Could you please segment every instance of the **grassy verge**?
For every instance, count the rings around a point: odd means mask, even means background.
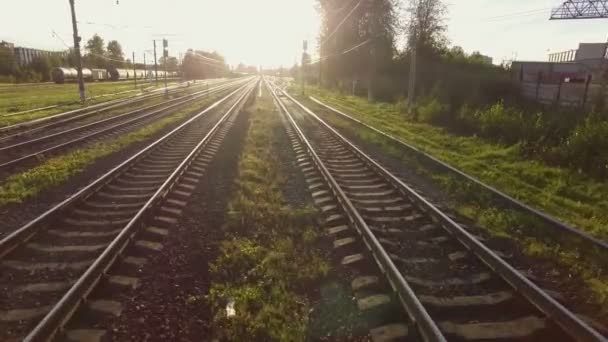
[[[5,180],[0,186],[0,207],[9,204],[17,204],[36,195],[42,191],[65,182],[74,175],[83,172],[88,165],[99,159],[124,149],[131,145],[148,139],[169,125],[185,118],[202,107],[211,103],[215,99],[209,98],[191,105],[175,114],[171,115],[133,132],[122,136],[115,140],[107,142],[101,142],[89,147],[76,150],[63,155],[52,158],[40,165],[24,172],[12,175]]]
[[[219,256],[212,264],[211,269],[213,284],[206,299],[214,312],[213,326],[219,338],[237,342],[247,335],[247,340],[266,341],[305,341],[312,303],[309,294],[319,279],[327,273],[330,267],[318,245],[321,238],[313,222],[315,211],[311,207],[292,208],[287,205],[281,190],[287,175],[282,174],[278,151],[285,142],[279,139],[283,126],[270,98],[266,96],[256,100],[256,104],[248,108],[253,113],[239,164],[239,173],[236,189],[230,201],[225,228],[226,238],[222,243]],[[229,314],[228,305],[234,308],[233,314]]]
[[[364,100],[356,97],[344,96],[331,92],[315,90],[313,94],[323,101],[343,110],[366,123],[393,135],[497,188],[502,191],[565,222],[585,230],[598,237],[608,239],[608,184],[596,181],[584,175],[564,169],[546,166],[539,162],[522,158],[518,145],[509,146],[489,143],[477,137],[463,137],[450,134],[444,130],[427,124],[414,123],[406,120],[395,105],[383,103],[379,104],[369,104]]]
[[[607,238],[606,224],[608,220],[607,202],[608,186],[565,170],[544,166],[534,161],[522,160],[515,146],[506,146],[490,144],[478,138],[453,136],[440,129],[430,126],[406,121],[391,104],[369,104],[359,98],[345,97],[331,93],[315,91],[315,95],[323,101],[342,110],[369,124],[406,141],[426,152],[455,166],[491,185],[566,222],[580,227],[601,238]],[[311,106],[334,126],[354,133],[362,140],[378,146],[390,156],[404,161],[405,165],[437,186],[449,196],[452,206],[461,214],[471,219],[495,237],[516,241],[526,254],[551,260],[571,274],[579,276],[584,285],[586,300],[601,307],[604,315],[608,314],[608,257],[600,251],[587,248],[574,239],[558,234],[530,215],[506,208],[498,204],[490,193],[479,189],[476,185],[434,168],[422,158],[406,151],[388,139],[361,126],[315,106],[310,102]]]
[[[71,110],[83,108],[79,101],[77,86],[76,84],[53,84],[51,85],[41,85],[10,87],[3,87],[0,93],[0,127],[6,126],[36,119]],[[87,95],[88,99],[86,106],[117,99],[132,96],[142,90],[140,85],[136,91],[132,82],[113,82],[111,83],[95,83],[87,84]],[[61,106],[44,110],[12,116],[3,116],[8,114],[56,105],[61,104]]]

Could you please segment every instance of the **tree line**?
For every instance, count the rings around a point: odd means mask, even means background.
[[[51,81],[51,70],[56,67],[76,67],[76,57],[73,49],[69,49],[64,57],[58,54],[43,55],[34,58],[31,63],[24,65],[18,65],[16,56],[8,49],[4,49],[0,48],[0,81],[13,82],[28,82]],[[133,68],[134,66],[130,58],[126,58],[121,44],[116,40],[111,40],[106,43],[100,35],[95,34],[84,44],[84,52],[82,56],[82,63],[84,68],[97,68],[106,69],[114,67],[117,68]],[[166,66],[168,71],[179,71],[178,58],[169,56],[166,61]],[[165,61],[161,51],[158,62],[160,71],[164,68]],[[143,59],[142,55],[140,62],[135,64],[135,68],[144,69]],[[154,63],[153,58],[147,61],[148,66]]]
[[[318,38],[320,58],[305,65],[295,67],[294,76],[305,75],[307,81],[348,94],[366,96],[371,101],[379,100],[395,102],[400,106],[406,119],[442,126],[456,134],[481,136],[492,141],[518,146],[523,156],[537,159],[552,165],[566,166],[603,179],[608,178],[608,111],[603,90],[590,108],[564,108],[553,105],[542,105],[523,99],[518,85],[512,81],[508,65],[494,65],[478,52],[468,54],[457,46],[451,46],[446,35],[447,6],[443,0],[317,0],[322,20],[321,34]],[[411,94],[409,84],[414,78],[416,86]],[[398,41],[404,42],[403,47],[398,47]]]

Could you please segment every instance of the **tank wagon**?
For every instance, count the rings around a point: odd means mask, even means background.
[[[67,68],[61,67],[59,68],[54,68],[51,75],[53,80],[57,83],[63,83],[72,81],[76,81],[78,78],[78,74],[77,69],[73,68]],[[83,68],[82,70],[85,81],[93,81],[93,74],[92,70],[87,68]]]
[[[112,68],[104,69],[96,69],[82,68],[85,81],[117,81],[139,79],[154,78],[154,72],[153,70]],[[60,67],[52,69],[52,78],[55,83],[60,84],[68,82],[76,82],[78,77],[76,68]],[[178,77],[178,72],[167,72],[167,78],[173,78]],[[160,71],[159,69],[158,74],[159,79],[163,79],[165,76],[165,71]]]

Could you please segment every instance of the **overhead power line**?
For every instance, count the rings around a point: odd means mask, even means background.
[[[90,21],[78,21],[78,24],[93,25],[100,26],[104,26],[112,29],[119,30],[127,30],[142,29],[146,29],[146,30],[155,28],[152,26],[139,26],[125,25],[117,26],[113,24],[106,23],[102,23]]]
[[[341,12],[345,10],[349,7],[351,6],[354,1],[353,1],[350,3],[345,5],[340,8],[334,9],[328,8],[327,11],[333,13],[331,14],[335,14]]]
[[[360,0],[351,10],[343,19],[334,29],[320,44],[320,46],[324,45],[333,35],[337,33],[337,32],[341,27],[353,14],[360,6],[363,0]]]
[[[223,61],[214,59],[203,55],[198,53],[194,52],[194,56],[195,55],[199,57],[207,60],[211,62],[223,64],[225,64],[225,62]]]
[[[545,8],[542,8],[523,11],[509,13],[501,15],[483,18],[483,20],[494,20],[498,19],[514,17],[525,16],[533,14],[545,12],[551,10],[550,6]]]
[[[522,12],[519,12],[497,16],[486,18],[481,21],[485,22],[494,22],[518,19],[525,17],[540,15],[544,15],[546,13],[551,9],[549,8],[545,8],[543,9],[539,9]]]
[[[332,57],[343,55],[350,53],[370,43],[373,39],[368,39],[354,46],[337,53],[332,54],[320,57],[310,63],[312,65],[316,64],[322,61]]]
[[[68,45],[62,37],[58,34],[57,34],[55,30],[52,30],[52,36],[54,37],[63,43],[64,46],[66,46],[66,48],[71,49],[72,47]]]
[[[199,58],[199,63],[210,66],[215,68],[222,69],[226,68],[226,67],[225,63],[215,60],[199,54],[197,53],[196,53],[191,54],[195,57]],[[216,61],[213,63],[211,63],[207,60]],[[222,64],[217,64],[220,63]]]
[[[106,60],[122,63],[124,63],[127,61],[123,60],[119,60],[110,58],[106,56],[101,55],[89,52],[87,52],[87,55],[95,56]]]

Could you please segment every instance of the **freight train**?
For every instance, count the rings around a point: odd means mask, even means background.
[[[96,69],[82,68],[84,81],[114,81],[131,80],[135,77],[138,79],[154,78],[154,71],[152,70],[108,68],[109,69]],[[76,68],[62,67],[52,69],[52,78],[55,83],[60,84],[77,81],[78,76]],[[167,72],[167,78],[174,78],[178,76],[178,72]],[[165,71],[158,70],[158,78],[161,79],[165,77]]]

